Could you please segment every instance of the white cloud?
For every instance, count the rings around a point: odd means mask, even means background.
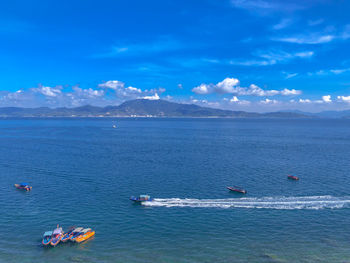
[[[350,96],[339,96],[336,98],[340,101],[350,103]]]
[[[252,84],[248,87],[243,87],[239,86],[240,82],[238,79],[232,78],[225,78],[224,80],[215,84],[202,84],[192,89],[194,93],[203,95],[208,94],[214,93],[223,94],[234,94],[240,96],[269,96],[282,95],[284,96],[301,94],[301,91],[297,90],[291,90],[285,89],[281,91],[275,90],[265,90],[261,88],[254,84]]]
[[[267,66],[274,65],[280,63],[285,63],[292,60],[297,59],[305,59],[310,58],[314,55],[314,51],[310,51],[292,52],[292,53],[281,50],[258,50],[253,53],[253,56],[258,57],[258,59],[245,59],[247,60],[237,59],[229,61],[229,64],[233,65],[246,66]]]
[[[298,36],[289,37],[273,38],[272,40],[283,42],[293,43],[300,44],[319,44],[326,43],[330,42],[335,39],[335,36],[333,35],[300,35]]]
[[[103,88],[111,89],[116,90],[122,88],[124,88],[125,85],[124,82],[116,80],[112,80],[108,81],[98,85],[98,87]]]
[[[78,87],[73,87],[74,92],[75,91],[74,95],[76,95],[80,98],[91,98],[104,96],[104,90],[95,90],[91,88],[87,89],[82,89]],[[66,93],[72,95],[74,94],[72,93]]]
[[[345,40],[350,38],[350,25],[346,25],[346,26],[339,30],[337,30],[332,27],[328,27],[324,29],[324,32],[309,33],[305,34],[290,36],[272,38],[272,40],[276,41],[292,43],[299,44],[311,44],[309,45],[318,44],[322,44],[331,42],[335,40]],[[319,20],[322,22],[324,21]]]
[[[224,80],[216,84],[214,87],[217,93],[224,93],[222,94],[231,93],[235,93],[238,91],[236,87],[240,84],[239,80],[234,78],[225,78]]]
[[[299,102],[302,103],[310,103],[313,102],[309,99],[299,99]]]
[[[322,101],[326,103],[331,103],[332,102],[331,97],[330,95],[326,95],[322,96]]]
[[[231,102],[239,102],[240,100],[235,96],[234,95],[230,101]]]
[[[284,76],[285,74],[285,79],[290,79],[295,77],[299,74],[297,73],[291,73],[283,72]]]
[[[285,88],[286,89],[284,89],[281,91],[281,95],[287,96],[292,95],[299,95],[303,92],[301,90],[297,90],[293,89],[290,90]]]
[[[197,94],[208,94],[213,92],[212,89],[211,85],[209,84],[210,85],[204,84],[202,84],[192,89],[193,92]]]
[[[237,104],[240,105],[248,105],[252,102],[245,100],[241,100],[236,97],[238,96],[234,96],[228,101],[231,103]],[[224,100],[227,101],[227,100],[228,99]]]
[[[53,97],[59,96],[62,92],[61,91],[62,87],[58,86],[54,88],[46,86],[39,86],[38,88],[35,88],[31,89],[35,92],[36,92],[40,93],[46,96]]]
[[[276,104],[279,102],[276,100],[271,100],[267,98],[265,100],[261,100],[260,103],[263,104]]]
[[[127,90],[134,93],[142,93],[141,89],[136,88],[131,86],[127,87]]]
[[[146,96],[142,97],[143,99],[152,100],[159,100],[160,98],[158,94],[156,92],[155,94],[150,96]]]

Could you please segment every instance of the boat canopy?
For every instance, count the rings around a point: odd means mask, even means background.
[[[150,198],[150,196],[148,195],[140,195],[140,198]]]
[[[53,231],[46,231],[43,236],[51,236],[53,233]]]
[[[20,183],[21,186],[28,186],[28,183]]]
[[[79,228],[75,228],[73,232],[79,232],[83,230],[83,228],[81,227],[77,227]]]
[[[92,230],[91,229],[91,228],[86,228],[88,229],[85,229],[81,232],[86,233]]]
[[[63,232],[62,229],[63,228],[58,228],[54,230],[53,234],[61,234]]]

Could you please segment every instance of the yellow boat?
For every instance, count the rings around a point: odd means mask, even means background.
[[[74,240],[75,242],[80,243],[94,236],[95,235],[95,231],[92,231],[91,228],[87,228],[87,229],[82,230],[80,235]]]

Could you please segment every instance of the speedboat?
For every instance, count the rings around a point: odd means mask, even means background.
[[[66,242],[66,241],[70,240],[71,235],[76,228],[77,227],[70,227],[68,231],[64,233],[61,240],[62,242]]]
[[[53,231],[46,231],[43,236],[42,243],[45,246],[49,245],[51,243]]]
[[[130,199],[132,201],[137,202],[152,201],[153,199],[148,195],[140,195],[139,197],[131,196]]]
[[[288,175],[287,178],[291,180],[299,180],[299,177],[291,175]]]
[[[95,235],[95,231],[91,230],[91,228],[87,228],[87,229],[82,230],[80,235],[75,239],[75,242],[80,243],[94,236]]]
[[[242,188],[237,186],[232,186],[234,187],[227,187],[228,190],[238,193],[246,194],[247,192],[246,190]]]
[[[60,243],[61,240],[63,236],[64,231],[63,233],[62,227],[59,227],[57,224],[57,228],[53,231],[52,238],[51,242],[49,243],[53,246],[55,246],[59,243]]]
[[[77,229],[76,227],[70,235],[70,238],[68,238],[72,241],[76,241],[75,240],[81,233],[83,229],[82,227],[78,227]]]
[[[21,183],[19,184],[15,184],[14,186],[18,189],[29,191],[33,188],[26,183]]]

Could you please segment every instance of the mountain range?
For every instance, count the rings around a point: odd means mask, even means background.
[[[138,99],[127,101],[117,106],[112,106],[100,107],[88,105],[74,108],[67,108],[63,107],[59,108],[50,108],[46,107],[32,108],[8,107],[0,108],[0,117],[216,117],[239,118],[312,118],[325,117],[350,118],[350,111],[338,112],[325,112],[322,114],[316,114],[301,112],[290,111],[263,113],[225,110],[198,106],[193,104],[184,104],[166,101],[167,100],[157,100]]]

